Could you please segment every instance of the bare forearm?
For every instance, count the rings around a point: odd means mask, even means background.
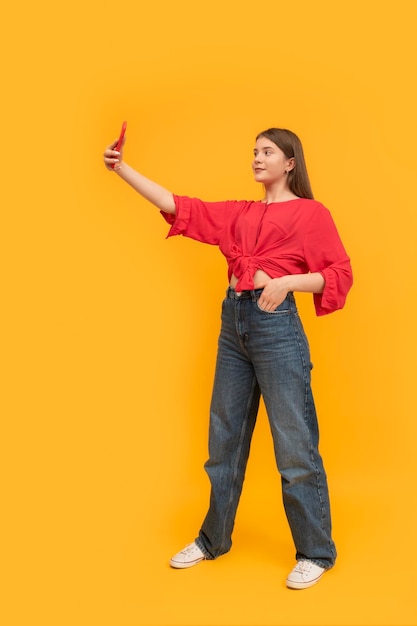
[[[103,155],[106,168],[110,171],[114,172],[142,196],[161,210],[167,213],[175,214],[176,210],[173,194],[165,188],[144,176],[123,161],[123,149],[126,138],[125,136],[121,146],[118,145],[118,140],[116,140],[106,148]]]
[[[280,281],[287,291],[315,293],[322,293],[325,285],[325,281],[322,275],[318,272],[314,273],[289,275],[284,276],[276,280]]]
[[[115,167],[115,172],[136,191],[142,196],[161,210],[167,213],[175,214],[176,208],[172,193],[160,185],[142,175],[126,163],[123,161],[120,165]]]
[[[298,292],[321,293],[323,292],[325,281],[323,277],[320,273],[310,273],[308,274],[287,275],[277,278],[271,279],[266,285],[258,301],[260,308],[266,311],[272,311],[283,302],[289,292]]]

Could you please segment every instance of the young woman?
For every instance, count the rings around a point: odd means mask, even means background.
[[[218,245],[227,260],[229,285],[222,307],[222,320],[210,417],[209,458],[205,465],[211,484],[210,506],[197,538],[171,559],[170,564],[175,568],[191,567],[206,559],[214,559],[230,550],[232,533],[261,394],[264,400],[272,433],[277,466],[281,476],[283,501],[296,549],[296,564],[285,582],[289,588],[302,589],[314,585],[335,562],[336,550],[332,537],[329,499],[326,475],[318,448],[319,437],[316,413],[310,383],[311,364],[308,344],[296,307],[293,292],[309,292],[313,294],[316,313],[320,316],[342,308],[352,283],[351,265],[329,211],[313,198],[300,141],[292,131],[274,128],[259,133],[256,139],[252,166],[255,180],[263,185],[266,195],[259,201],[204,202],[198,199],[177,196],[143,176],[123,161],[123,150],[115,152],[115,141],[104,152],[104,164],[160,210],[170,226],[169,235],[184,235],[203,242]]]

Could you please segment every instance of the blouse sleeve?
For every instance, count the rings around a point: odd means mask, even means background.
[[[214,245],[218,245],[227,220],[228,210],[228,202],[204,202],[196,198],[174,195],[176,210],[176,214],[160,213],[171,226],[167,236],[182,235],[196,240],[202,242]]]
[[[321,273],[325,281],[324,291],[320,294],[314,294],[314,303],[317,316],[328,314],[343,307],[348,293],[353,283],[352,271],[350,262],[330,213],[323,205],[319,205],[319,210],[311,222],[306,237],[304,247],[305,258],[310,271]]]

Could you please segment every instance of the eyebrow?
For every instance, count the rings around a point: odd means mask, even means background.
[[[263,147],[258,150],[257,148],[254,148],[253,152],[258,152],[260,150],[264,150],[273,149],[273,146],[272,145],[268,145]]]

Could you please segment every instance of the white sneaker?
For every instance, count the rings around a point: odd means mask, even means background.
[[[326,570],[323,568],[308,560],[300,560],[288,576],[286,581],[287,587],[294,589],[304,589],[312,586],[318,582]]]
[[[181,551],[174,555],[170,561],[170,565],[175,568],[181,569],[184,568],[188,568],[198,564],[200,562],[206,558],[202,551],[200,549],[194,541],[193,543],[189,544]]]

